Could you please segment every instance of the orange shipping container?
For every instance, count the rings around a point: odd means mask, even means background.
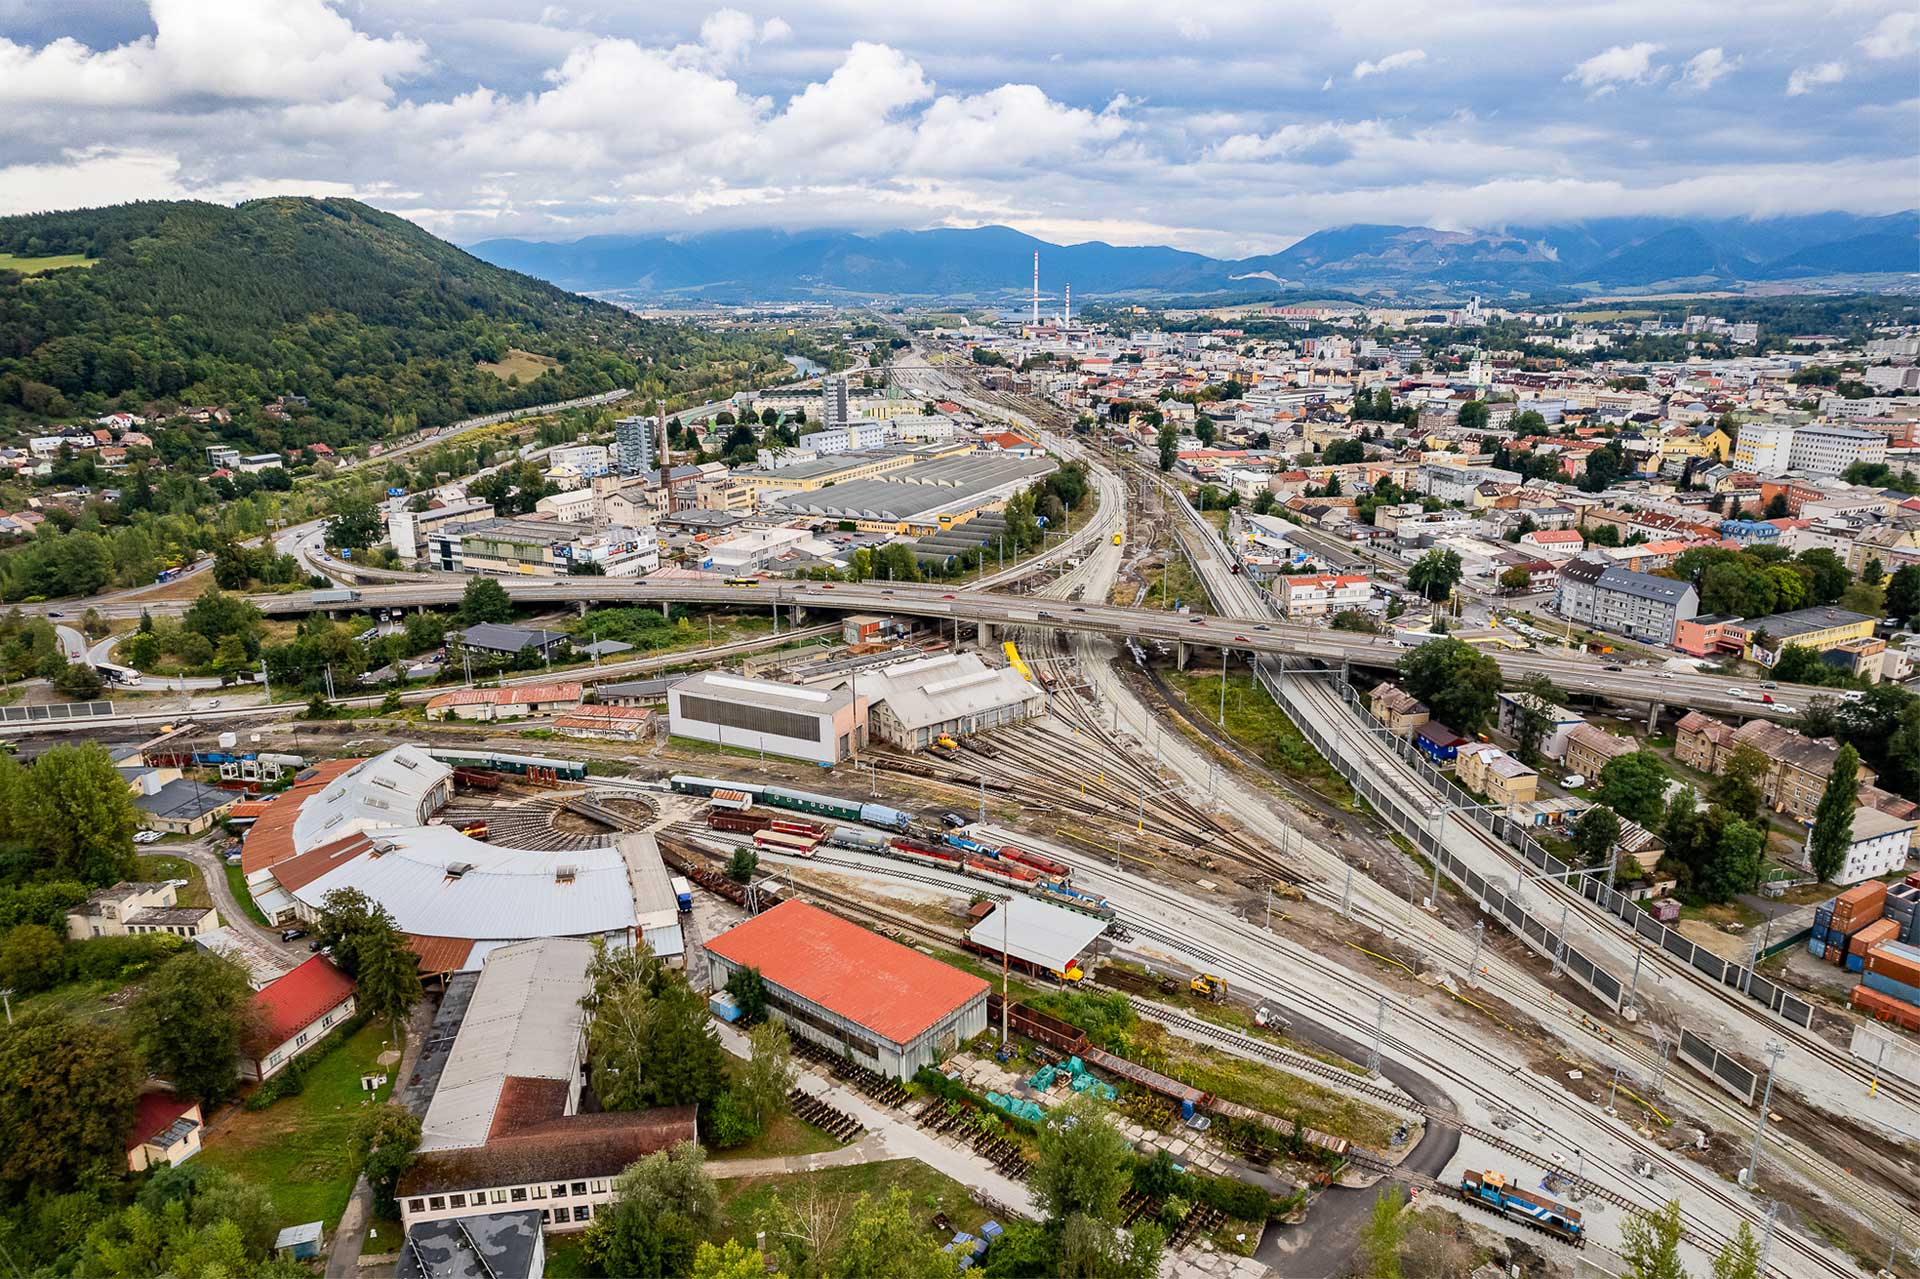
[[[1884,918],[1867,926],[1851,938],[1848,948],[1849,955],[1863,955],[1873,946],[1883,942],[1897,940],[1900,932],[1900,923],[1892,919]]]
[[[1886,885],[1878,880],[1857,885],[1835,899],[1832,926],[1849,935],[1880,918],[1884,912]]]
[[[1920,987],[1920,948],[1895,942],[1884,942],[1867,951],[1864,962],[1864,971],[1880,974],[1911,986]]]
[[[1851,996],[1851,1002],[1855,1008],[1877,1020],[1892,1022],[1910,1030],[1920,1030],[1920,1009],[1863,985],[1854,987]]]

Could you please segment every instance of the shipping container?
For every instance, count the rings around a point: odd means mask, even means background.
[[[1845,957],[1844,965],[1847,971],[1855,973],[1863,973],[1864,961],[1864,954],[1858,953],[1850,953]]]
[[[1826,963],[1838,964],[1844,954],[1844,948],[1830,940],[1825,949],[1823,957]]]
[[[1910,887],[1920,888],[1920,871],[1907,876],[1902,882]]]
[[[1833,924],[1850,935],[1866,925],[1880,918],[1883,912],[1887,885],[1877,880],[1860,884],[1839,895],[1834,902]]]
[[[1814,914],[1814,918],[1816,926],[1824,927],[1830,924],[1833,916],[1833,902],[1831,901],[1817,907]]]
[[[1823,951],[1829,935],[1829,929],[1816,924],[1812,929],[1810,935],[1810,942],[1816,944]]]
[[[1920,947],[1892,941],[1881,943],[1867,951],[1866,971],[1882,973],[1896,980],[1920,987]]]
[[[1909,1004],[1920,1006],[1920,986],[1891,978],[1882,973],[1878,973],[1868,970],[1862,974],[1863,984],[1880,993]]]
[[[1807,945],[1807,949],[1810,955],[1817,959],[1823,959],[1825,952],[1824,938],[1820,936],[1810,937]]]
[[[1920,1031],[1920,1008],[1877,991],[1863,984],[1854,988],[1851,995],[1851,1003],[1856,1009],[1877,1020],[1891,1022],[1907,1029]]]
[[[1891,919],[1883,918],[1868,925],[1850,938],[1848,945],[1848,956],[1864,956],[1870,948],[1884,942],[1897,941],[1900,928],[1899,922]]]
[[[729,996],[722,992],[716,992],[709,997],[709,1007],[713,1015],[730,1024],[738,1021],[742,1012]]]

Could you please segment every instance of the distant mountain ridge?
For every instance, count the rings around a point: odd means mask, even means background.
[[[884,232],[741,230],[678,236],[599,236],[566,243],[494,238],[468,247],[475,256],[570,289],[669,298],[725,300],[898,296],[1000,299],[1019,297],[1029,289],[1031,253],[1042,254],[1042,288],[1054,309],[1063,282],[1083,295],[1246,293],[1299,287],[1420,294],[1467,287],[1499,292],[1641,288],[1664,284],[1715,286],[1848,275],[1920,274],[1920,209],[1882,216],[1829,213],[1770,219],[1617,218],[1482,231],[1444,231],[1421,226],[1353,225],[1318,231],[1279,253],[1229,261],[1163,246],[1056,245],[1005,227]]]

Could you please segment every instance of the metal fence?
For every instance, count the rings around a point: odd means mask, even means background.
[[[1812,1006],[1743,965],[1731,963],[1650,917],[1631,898],[1588,876],[1577,881],[1581,894],[1619,919],[1622,927],[1677,957],[1712,979],[1740,991],[1792,1024],[1810,1026]],[[1412,766],[1425,785],[1438,792],[1440,798],[1520,854],[1538,873],[1565,877],[1573,868],[1544,848],[1502,811],[1484,806],[1449,779],[1407,739],[1393,735],[1345,680],[1337,681],[1338,695],[1360,720],[1354,731],[1370,735]],[[1368,780],[1356,778],[1354,767],[1345,759],[1344,740],[1336,750],[1305,720],[1292,679],[1274,678],[1266,662],[1255,663],[1256,676],[1327,759],[1399,829],[1428,855],[1433,855],[1433,839],[1426,831],[1431,809],[1409,805],[1398,792],[1385,796]],[[1525,913],[1497,894],[1499,890],[1446,854],[1441,869],[1509,923],[1531,945],[1541,948],[1524,926]],[[1581,957],[1569,947],[1566,962],[1577,978],[1617,1008],[1621,1000],[1620,984],[1612,975]],[[1284,677],[1287,659],[1275,659]],[[1592,981],[1582,975],[1584,969],[1593,972]]]
[[[1752,1107],[1758,1078],[1757,1074],[1726,1054],[1722,1053],[1706,1040],[1683,1027],[1678,1047],[1680,1057],[1745,1104]]]
[[[12,723],[36,721],[57,721],[105,717],[114,715],[114,704],[108,699],[80,703],[14,706],[0,706],[0,723]]]

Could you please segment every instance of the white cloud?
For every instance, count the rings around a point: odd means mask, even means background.
[[[1615,45],[1580,62],[1565,79],[1577,81],[1586,88],[1607,91],[1622,83],[1650,83],[1664,76],[1667,69],[1654,63],[1652,57],[1665,46],[1656,43],[1638,42],[1631,45]]]
[[[1722,48],[1716,46],[1701,51],[1687,61],[1676,84],[1676,88],[1704,91],[1739,67],[1741,59],[1737,57],[1728,58]]]
[[[269,5],[243,0],[149,0],[155,35],[99,52],[66,37],[35,50],[0,37],[0,101],[121,106],[164,103],[197,95],[278,102],[305,102],[357,96],[390,97],[392,82],[419,72],[428,63],[426,46],[408,38],[377,39],[357,30],[325,0],[283,0]]]
[[[1422,49],[1415,48],[1392,53],[1376,61],[1361,61],[1353,68],[1352,75],[1357,80],[1370,76],[1420,64],[1426,60],[1428,54]]]
[[[1920,50],[1920,12],[1906,10],[1887,15],[1858,45],[1869,58],[1881,60],[1909,57]]]
[[[1818,88],[1840,83],[1846,79],[1849,70],[1843,62],[1831,61],[1797,68],[1790,73],[1786,89],[1787,96],[1791,97],[1804,95]]]

